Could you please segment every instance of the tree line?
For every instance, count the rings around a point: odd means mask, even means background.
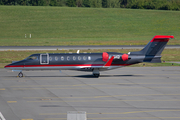
[[[85,7],[102,8],[123,8],[140,9],[149,9],[166,10],[180,10],[180,0],[0,0],[0,5],[15,5],[32,6],[60,6],[77,7]]]

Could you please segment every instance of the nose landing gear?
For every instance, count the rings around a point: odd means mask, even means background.
[[[18,75],[19,78],[23,77],[23,73],[21,71]]]

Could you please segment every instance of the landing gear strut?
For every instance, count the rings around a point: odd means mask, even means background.
[[[18,75],[19,78],[23,77],[23,73],[21,71]]]

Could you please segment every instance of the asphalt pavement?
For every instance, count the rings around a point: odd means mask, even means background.
[[[180,119],[180,67],[171,66],[173,67],[126,67],[109,71],[105,71],[101,72],[101,76],[98,78],[93,77],[91,72],[69,71],[71,70],[63,71],[27,71],[23,72],[25,76],[22,78],[17,77],[18,73],[9,71],[5,69],[0,69],[0,111],[6,120],[67,120],[67,111],[85,111],[87,114],[87,120],[138,120],[142,119],[145,120],[175,120]]]

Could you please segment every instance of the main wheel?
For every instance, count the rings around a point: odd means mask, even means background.
[[[23,77],[23,73],[21,71],[18,75],[20,78]]]
[[[94,74],[92,75],[98,78],[100,75],[101,74]]]
[[[93,76],[98,78],[100,75],[99,69],[93,69]]]

